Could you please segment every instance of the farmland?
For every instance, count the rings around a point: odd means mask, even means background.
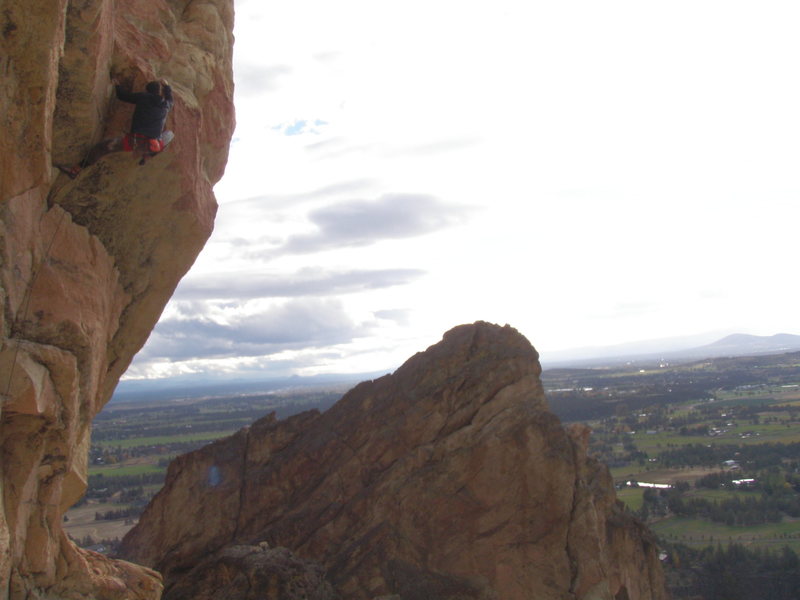
[[[771,568],[771,579],[799,576],[788,557],[800,553],[800,353],[744,358],[718,359],[682,364],[630,364],[610,368],[545,370],[542,377],[550,406],[564,422],[581,421],[591,425],[590,452],[609,466],[621,502],[649,525],[670,558],[665,563],[674,598],[688,598],[699,593],[698,573],[703,573],[706,581],[713,581],[723,560],[744,561],[750,570]],[[113,552],[114,542],[132,527],[144,506],[161,486],[170,459],[228,435],[274,410],[280,418],[311,408],[324,409],[333,404],[350,385],[329,388],[142,402],[112,402],[95,420],[90,454],[89,487],[85,498],[68,512],[65,530],[81,544]],[[728,579],[742,577],[747,569],[725,575]],[[655,489],[644,484],[671,485]],[[746,580],[738,588],[748,589]]]
[[[552,409],[566,421],[584,421],[593,428],[590,451],[609,466],[621,500],[633,513],[649,524],[668,556],[665,563],[674,598],[690,597],[703,593],[712,598],[716,592],[702,587],[719,576],[737,582],[736,595],[756,585],[747,578],[756,570],[782,564],[791,566],[771,572],[771,577],[791,590],[800,576],[796,559],[788,560],[785,552],[800,554],[800,353],[716,359],[684,364],[631,364],[611,369],[557,370],[542,375]],[[721,574],[722,559],[749,564],[748,568]]]

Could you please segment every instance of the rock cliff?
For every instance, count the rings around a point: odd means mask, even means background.
[[[216,204],[211,187],[222,176],[233,126],[231,55],[233,0],[54,0],[50,1],[4,0],[0,14],[0,63],[3,79],[0,102],[4,134],[0,142],[0,287],[2,346],[0,350],[0,599],[73,598],[159,598],[161,577],[148,569],[77,549],[61,530],[62,513],[84,493],[91,419],[109,399],[119,378],[149,334],[180,278],[190,267],[212,230]],[[171,147],[142,166],[128,153],[110,155],[72,180],[51,167],[55,163],[77,164],[95,142],[125,133],[133,108],[114,99],[111,76],[139,91],[148,80],[166,78],[172,85],[176,102],[167,124],[177,135]]]
[[[408,360],[395,374],[358,385],[326,413],[307,412],[280,422],[270,415],[231,437],[174,460],[165,485],[123,543],[126,556],[164,573],[167,599],[201,597],[193,583],[203,579],[192,569],[204,558],[240,544],[284,546],[303,559],[320,562],[341,598],[368,599],[390,595],[397,600],[496,599],[656,600],[666,597],[653,537],[617,502],[608,470],[587,455],[588,429],[580,425],[565,429],[549,409],[541,387],[538,356],[527,340],[512,328],[478,323],[451,329],[441,342]],[[226,589],[225,598],[247,597]]]

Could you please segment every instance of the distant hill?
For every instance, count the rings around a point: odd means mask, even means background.
[[[780,333],[770,336],[758,336],[743,334],[735,334],[727,336],[713,343],[695,349],[695,351],[702,351],[713,352],[715,356],[724,355],[741,355],[790,352],[800,350],[800,336],[791,334]]]
[[[544,368],[614,366],[628,362],[663,360],[677,361],[732,356],[742,356],[800,351],[800,336],[782,333],[770,336],[758,336],[743,334],[734,334],[719,338],[720,334],[707,333],[701,335],[640,341],[610,346],[590,347],[542,353],[540,359]],[[232,379],[217,375],[189,375],[171,378],[147,380],[123,380],[119,384],[111,401],[156,401],[230,395],[249,395],[284,390],[311,389],[348,389],[359,382],[377,378],[387,374],[389,370],[381,372],[346,374],[332,374],[275,378],[253,376]]]
[[[745,334],[733,334],[711,341],[708,334],[683,338],[672,338],[637,342],[613,346],[584,348],[542,354],[541,360],[546,369],[564,366],[598,366],[602,364],[614,365],[624,362],[662,359],[669,360],[691,360],[730,356],[744,356],[762,354],[776,354],[800,350],[800,335],[782,333],[769,336],[760,336]]]

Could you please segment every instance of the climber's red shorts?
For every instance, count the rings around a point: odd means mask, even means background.
[[[152,138],[139,134],[127,133],[122,140],[122,149],[127,152],[140,151],[155,153],[162,151],[165,146],[164,142],[160,139]]]

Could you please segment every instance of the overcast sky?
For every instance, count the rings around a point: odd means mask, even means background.
[[[176,294],[127,377],[160,377],[186,373],[312,374],[390,370],[458,324],[481,319],[517,327],[544,357],[563,349],[705,333],[800,333],[797,313],[800,285],[797,270],[800,187],[800,2],[717,1],[364,0],[236,0],[235,63],[237,126],[226,174],[216,188],[220,208],[213,237]]]

